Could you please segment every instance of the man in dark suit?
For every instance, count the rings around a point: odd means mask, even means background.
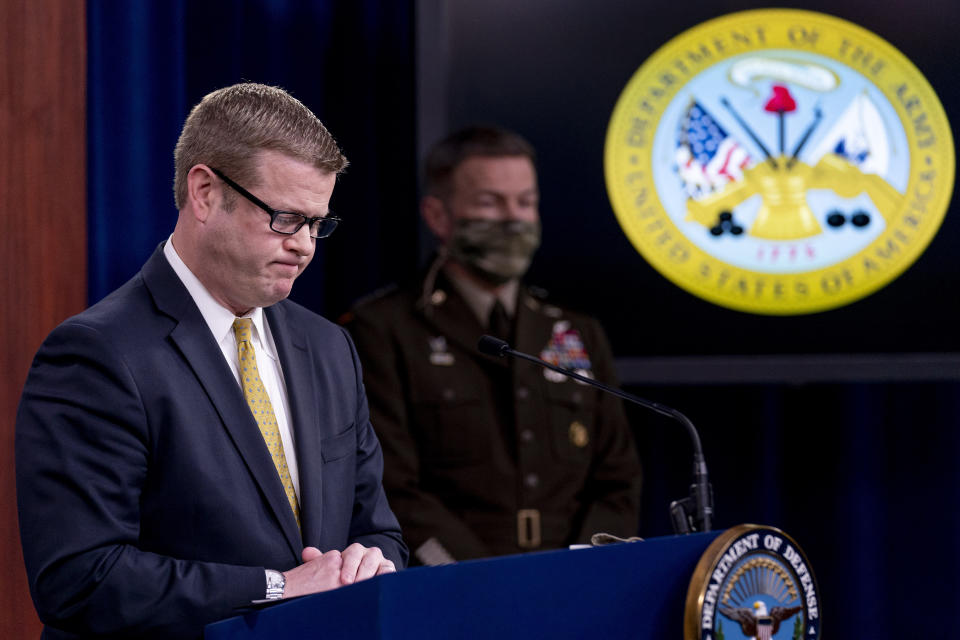
[[[537,181],[532,147],[517,134],[497,128],[473,127],[452,134],[434,146],[427,158],[421,214],[439,242],[439,253],[421,282],[380,294],[358,305],[346,319],[363,363],[374,426],[383,445],[386,463],[384,485],[417,561],[428,564],[557,547],[588,541],[596,531],[632,537],[638,529],[640,466],[620,400],[528,363],[491,358],[477,352],[478,337],[487,332],[509,340],[519,349],[610,383],[614,381],[613,358],[604,333],[596,320],[549,303],[542,291],[520,284],[540,240]]]
[[[40,348],[26,383],[17,417],[16,450],[19,523],[31,592],[48,638],[129,637],[200,638],[204,624],[231,615],[251,601],[293,596],[330,589],[403,567],[407,551],[381,486],[382,454],[370,424],[358,358],[346,331],[284,298],[313,255],[316,241],[337,225],[327,208],[337,176],[347,163],[329,132],[305,106],[277,88],[245,83],[210,93],[190,113],[175,151],[175,190],[179,216],[175,229],[134,278],[94,306],[57,327]]]

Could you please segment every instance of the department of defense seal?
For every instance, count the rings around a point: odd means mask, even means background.
[[[863,298],[893,281],[921,255],[940,227],[952,194],[955,166],[953,139],[943,107],[927,81],[911,62],[889,43],[855,24],[819,13],[780,9],[739,12],[701,24],[674,38],[652,55],[631,78],[614,108],[605,143],[605,174],[608,193],[620,225],[637,250],[660,273],[690,293],[721,306],[752,313],[788,315],[829,310]]]
[[[819,588],[808,561],[795,541],[779,529],[754,525],[740,525],[724,532],[714,540],[701,557],[689,585],[686,602],[684,640],[740,640],[751,638],[758,640],[817,640],[820,636],[822,614],[819,605]]]

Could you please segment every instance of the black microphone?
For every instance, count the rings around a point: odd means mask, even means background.
[[[713,512],[713,496],[699,434],[690,420],[679,411],[667,406],[641,398],[525,353],[513,350],[507,342],[492,336],[483,335],[478,342],[478,348],[481,353],[496,357],[508,355],[537,364],[641,406],[677,420],[685,426],[692,441],[694,452],[693,481],[688,498],[673,501],[670,506],[671,519],[675,533],[684,534],[698,531],[705,532],[710,531]]]

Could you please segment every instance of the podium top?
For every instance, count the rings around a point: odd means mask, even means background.
[[[321,631],[324,639],[408,639],[466,637],[495,637],[499,640],[542,637],[657,638],[683,637],[684,602],[690,577],[702,553],[720,531],[684,536],[674,536],[588,549],[550,551],[469,561],[438,567],[420,567],[378,577],[332,591],[299,598],[209,625],[204,633],[207,640],[241,640],[314,637]]]

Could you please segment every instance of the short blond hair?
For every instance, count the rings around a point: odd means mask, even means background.
[[[280,88],[254,83],[242,83],[217,90],[208,94],[194,107],[186,120],[174,152],[175,167],[174,190],[177,208],[182,209],[187,200],[187,175],[192,167],[200,163],[217,168],[241,184],[257,186],[258,177],[254,163],[258,152],[266,150],[276,151],[330,173],[340,174],[349,164],[333,137],[319,119],[302,103]]]

